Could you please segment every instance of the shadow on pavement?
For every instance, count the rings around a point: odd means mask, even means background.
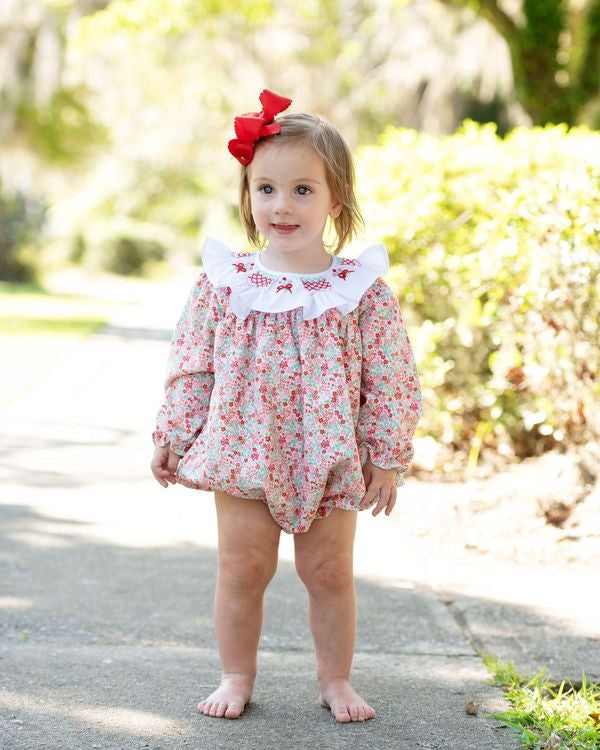
[[[378,710],[375,721],[340,727],[319,704],[313,653],[307,621],[306,594],[290,562],[282,561],[267,594],[259,673],[251,705],[240,721],[220,721],[197,715],[196,703],[213,689],[219,669],[211,618],[216,562],[215,551],[189,543],[136,548],[81,535],[86,524],[33,512],[27,505],[4,505],[1,530],[3,596],[0,600],[2,615],[2,747],[12,750],[70,747],[103,748],[237,748],[356,748],[426,748],[498,750],[517,746],[507,731],[482,714],[502,707],[498,691],[486,684],[487,675],[451,608],[490,605],[482,599],[443,604],[426,588],[403,590],[361,579],[357,580],[359,611],[357,650],[353,671],[355,685]],[[499,603],[502,613],[533,628],[549,626],[538,621],[536,612]],[[561,631],[557,622],[556,638],[571,649],[577,643],[577,634]],[[481,705],[479,717],[466,716],[463,706],[472,699]],[[31,527],[45,529],[45,535],[27,536]]]
[[[109,336],[116,336],[124,339],[147,340],[170,341],[173,333],[171,329],[157,329],[142,327],[137,327],[123,326],[111,324],[106,324],[96,332],[96,335]]]
[[[99,478],[110,476],[114,462],[113,451],[120,448],[124,452],[129,451],[128,445],[136,436],[136,431],[121,428],[105,427],[95,427],[91,429],[84,424],[79,425],[75,422],[67,426],[63,424],[59,425],[45,424],[37,435],[28,434],[16,435],[0,435],[0,472],[4,486],[47,488],[79,488],[97,482]],[[73,460],[78,462],[76,467],[80,471],[74,471]]]

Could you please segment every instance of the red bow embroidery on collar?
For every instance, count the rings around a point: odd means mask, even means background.
[[[234,118],[234,127],[237,138],[230,140],[228,146],[230,153],[243,165],[247,165],[253,160],[255,144],[260,138],[280,133],[280,126],[278,122],[273,122],[275,115],[287,109],[292,102],[291,99],[281,96],[265,88],[258,97],[263,107],[261,113],[251,112]]]

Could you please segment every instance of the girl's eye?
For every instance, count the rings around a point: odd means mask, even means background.
[[[300,186],[296,189],[300,195],[308,195],[311,191],[309,187],[305,186]]]
[[[268,195],[272,194],[273,190],[273,188],[269,185],[264,185],[259,187],[259,192],[263,192],[263,193]]]

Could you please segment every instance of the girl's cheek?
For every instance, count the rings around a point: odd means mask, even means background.
[[[255,207],[260,210],[261,208],[265,208],[268,204],[268,199],[270,196],[259,195],[261,196],[256,197],[252,202],[253,207]]]

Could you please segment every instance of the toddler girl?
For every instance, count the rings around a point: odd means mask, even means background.
[[[367,720],[376,712],[349,684],[356,620],[353,574],[353,543],[358,510],[374,507],[373,515],[392,512],[402,477],[413,455],[412,439],[421,411],[420,386],[413,355],[396,297],[382,278],[388,271],[388,256],[383,244],[371,245],[354,260],[338,255],[361,221],[354,193],[352,156],[339,132],[320,117],[304,114],[279,115],[292,101],[266,90],[259,96],[264,110],[235,118],[236,138],[229,142],[229,150],[241,163],[240,212],[249,240],[263,252],[238,252],[208,238],[201,251],[203,267],[172,338],[164,404],[158,413],[152,471],[161,486],[177,483],[214,492],[218,519],[218,571],[214,609],[215,628],[223,672],[220,686],[197,706],[207,716],[238,718],[250,699],[256,672],[264,591],[276,570],[280,530],[294,534],[296,569],[309,594],[309,621],[315,647],[321,701],[339,722]],[[328,218],[336,229],[337,245],[330,254],[322,239]]]

